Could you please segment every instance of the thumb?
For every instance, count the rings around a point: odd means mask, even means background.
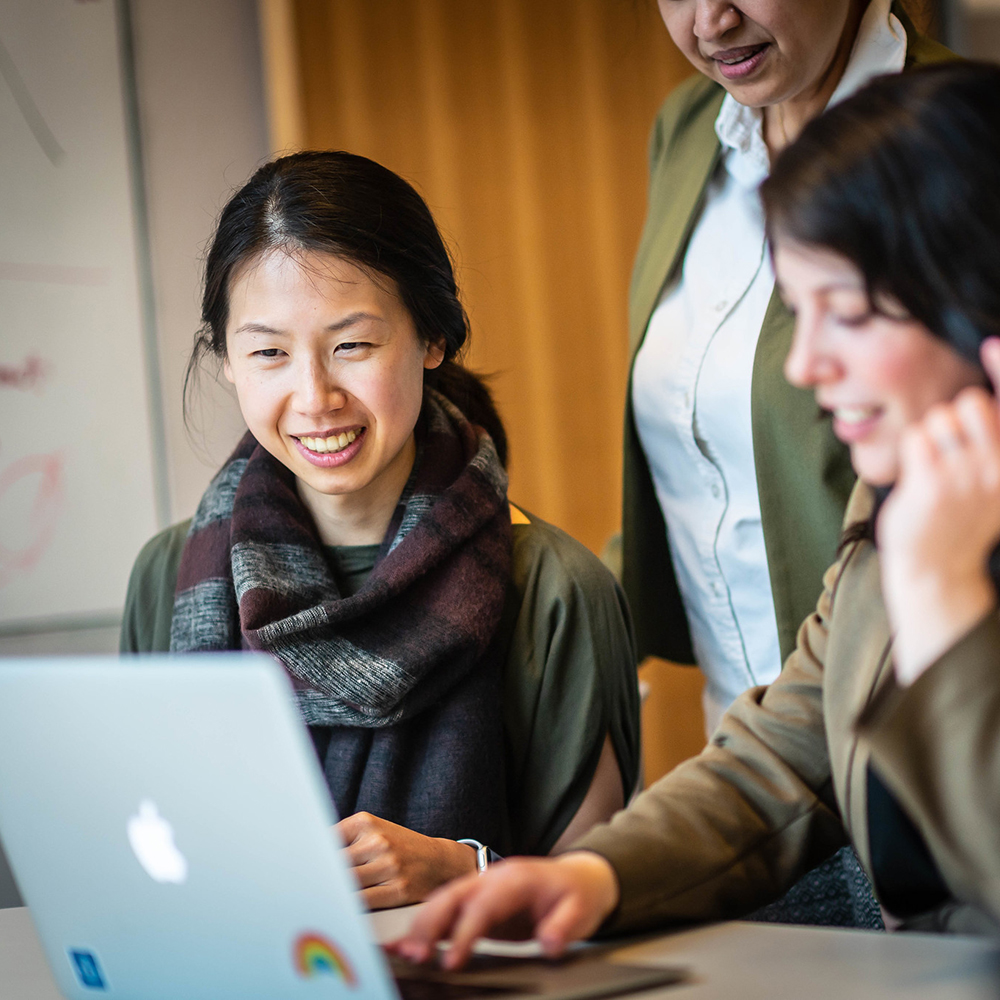
[[[1000,397],[1000,337],[990,337],[983,342],[980,349],[980,355],[983,366],[993,386],[994,394]]]

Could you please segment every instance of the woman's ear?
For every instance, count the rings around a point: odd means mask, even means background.
[[[425,369],[434,369],[440,366],[444,360],[445,352],[445,345],[443,340],[429,342],[426,346],[425,356],[423,364]]]
[[[225,377],[231,384],[235,382],[228,357],[223,360],[223,370]]]

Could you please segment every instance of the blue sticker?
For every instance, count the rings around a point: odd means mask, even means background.
[[[107,988],[96,959],[92,952],[81,950],[72,950],[69,952],[76,973],[83,986],[94,989],[106,990]]]

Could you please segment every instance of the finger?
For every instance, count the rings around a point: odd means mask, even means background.
[[[394,855],[390,842],[380,834],[369,834],[363,835],[344,849],[353,867],[359,867],[376,861]]]
[[[935,448],[939,457],[946,461],[959,457],[968,442],[954,405],[940,405],[932,408],[927,414],[923,422],[924,428]]]
[[[368,832],[371,826],[369,813],[357,813],[341,819],[334,828],[342,839],[345,845],[349,845]]]
[[[908,479],[918,479],[926,474],[935,472],[939,466],[941,461],[937,446],[929,430],[922,423],[909,426],[903,433],[900,442],[900,469],[898,477],[901,482]]]
[[[538,924],[536,936],[547,956],[556,957],[562,955],[570,942],[588,936],[594,928],[588,925],[592,922],[591,915],[585,912],[580,896],[575,893],[570,893],[559,900],[556,906]]]
[[[429,959],[437,942],[448,937],[456,919],[468,895],[475,891],[479,879],[479,875],[470,875],[456,881],[434,893],[414,920],[407,935],[395,943],[400,953],[410,961],[423,962]]]
[[[362,899],[369,910],[385,909],[405,905],[408,901],[403,896],[397,883],[389,882],[365,888],[361,892]]]
[[[460,968],[468,960],[475,942],[480,938],[488,935],[490,930],[529,910],[531,906],[533,883],[525,881],[521,874],[514,878],[504,878],[500,870],[495,870],[492,877],[479,877],[475,890],[467,896],[465,902],[453,924],[451,935],[451,948],[441,963],[448,969]]]
[[[355,877],[360,881],[361,885],[366,887],[386,883],[398,878],[400,874],[400,869],[394,857],[389,855],[381,855],[371,860],[354,866]]]
[[[963,392],[956,400],[955,407],[966,438],[973,453],[971,457],[980,482],[990,488],[996,488],[1000,483],[1000,416],[995,403],[984,391],[976,389]]]
[[[983,342],[980,349],[980,355],[982,363],[993,386],[995,395],[1000,396],[1000,337],[990,337]]]

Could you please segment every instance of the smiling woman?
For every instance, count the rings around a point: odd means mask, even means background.
[[[156,536],[139,556],[129,585],[122,636],[123,652],[259,648],[276,655],[290,675],[341,820],[339,827],[370,907],[418,901],[445,879],[483,866],[499,852],[548,853],[621,806],[638,772],[638,705],[634,652],[623,596],[598,559],[565,534],[508,504],[505,431],[485,385],[456,361],[469,333],[447,252],[425,203],[408,183],[371,161],[345,152],[298,153],[262,167],[224,208],[206,265],[203,320],[189,371],[207,354],[215,357],[234,386],[249,431],[207,490],[193,519]]]
[[[224,368],[227,379],[234,383],[246,423],[256,440],[295,474],[300,498],[314,516],[323,544],[379,544],[415,460],[414,430],[423,403],[423,371],[437,368],[444,359],[444,341],[421,343],[411,316],[386,280],[380,285],[353,263],[323,253],[279,249],[240,269],[231,281],[229,327]]]
[[[850,261],[832,252],[785,238],[775,244],[775,266],[783,298],[796,319],[796,333],[784,369],[791,384],[814,389],[819,407],[832,415],[833,432],[850,448],[853,468],[866,483],[885,488],[898,479],[901,440],[905,430],[938,402],[951,400],[962,388],[983,383],[982,367],[962,357],[945,341],[933,335],[898,302],[882,296],[874,304],[862,274]]]

